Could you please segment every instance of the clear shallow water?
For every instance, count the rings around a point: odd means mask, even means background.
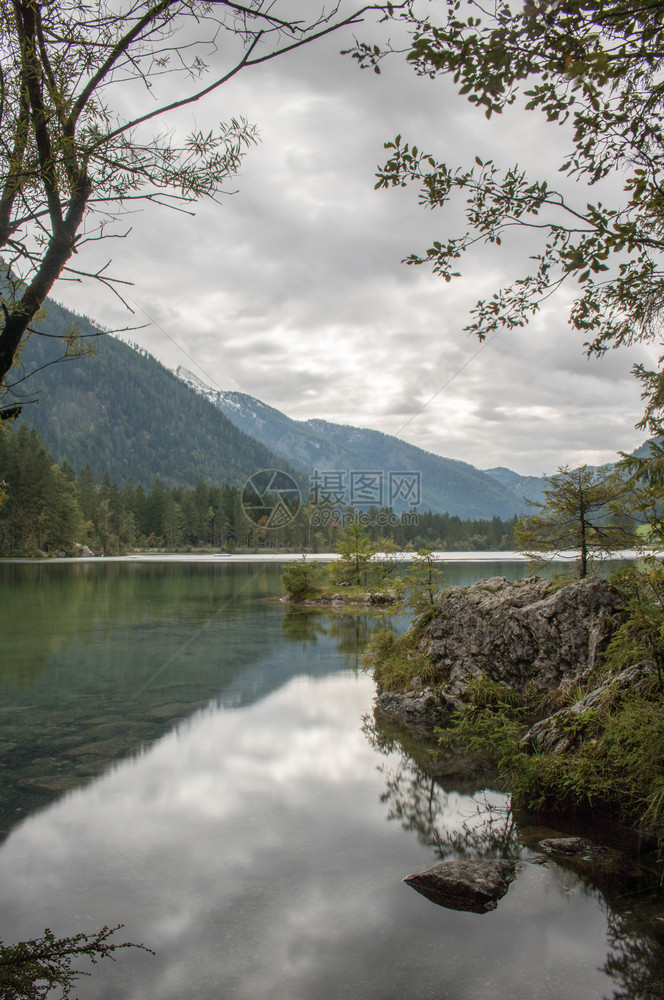
[[[6,942],[36,935],[47,925],[60,935],[123,921],[126,939],[145,941],[157,953],[121,952],[116,963],[99,964],[75,992],[82,998],[277,1000],[418,1000],[447,997],[458,1000],[664,996],[659,975],[660,952],[619,907],[554,863],[533,864],[515,836],[507,837],[502,796],[457,781],[435,782],[388,735],[371,729],[372,683],[356,668],[374,620],[367,616],[297,613],[277,602],[278,566],[113,564],[0,566],[0,626],[7,654],[0,665],[0,759],[3,777],[0,799],[0,935]],[[466,848],[476,855],[505,847],[525,859],[518,878],[494,912],[482,916],[439,908],[402,883],[402,877]],[[525,575],[521,564],[465,565],[453,583],[491,575]]]

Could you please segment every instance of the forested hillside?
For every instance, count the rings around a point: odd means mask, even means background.
[[[147,490],[129,478],[121,487],[107,475],[97,482],[87,464],[77,476],[69,463],[55,465],[38,433],[23,422],[16,426],[0,423],[0,556],[81,555],[81,546],[87,546],[96,554],[114,554],[137,549],[188,550],[202,549],[226,551],[288,548],[297,551],[333,551],[340,537],[344,518],[354,516],[350,509],[328,518],[315,518],[318,509],[309,504],[301,507],[293,518],[276,530],[250,520],[244,512],[242,491],[233,485],[208,485],[200,478],[194,488],[166,487],[158,477]],[[496,516],[490,520],[462,520],[455,516],[428,513],[414,519],[372,518],[367,530],[370,538],[382,547],[387,537],[400,549],[428,547],[443,550],[510,548],[514,542],[514,521],[502,522]]]
[[[70,359],[52,364],[62,353],[62,343],[51,336],[65,333],[73,321],[83,336],[100,332],[87,320],[50,301],[40,328],[50,337],[33,336],[24,347],[20,366],[14,367],[11,382],[31,372],[35,372],[15,389],[26,399],[20,420],[38,431],[56,463],[68,461],[77,473],[89,462],[96,480],[107,474],[122,485],[129,477],[149,488],[158,476],[164,484],[194,487],[200,477],[209,483],[241,485],[255,471],[276,466],[292,471],[282,457],[278,461],[268,448],[241,432],[213,405],[194,393],[151,356],[137,351],[110,335],[85,341],[96,348],[95,356]]]

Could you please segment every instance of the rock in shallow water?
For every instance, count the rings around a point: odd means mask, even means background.
[[[450,699],[428,687],[419,687],[405,692],[379,691],[376,696],[376,704],[378,709],[386,712],[411,728],[429,731],[435,726],[441,726],[447,723],[451,714],[461,703],[456,699]]]
[[[403,881],[435,903],[451,909],[477,913],[484,913],[496,908],[498,900],[506,894],[510,884],[516,876],[516,862],[509,860],[499,859],[497,860],[453,860],[443,862],[426,871],[407,876]]]

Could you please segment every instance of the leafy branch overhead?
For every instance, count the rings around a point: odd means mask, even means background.
[[[281,4],[259,0],[248,5],[232,0],[126,0],[110,5],[101,0],[2,0],[0,7],[0,243],[2,282],[0,297],[0,416],[16,407],[1,407],[1,397],[7,393],[6,377],[35,318],[54,283],[61,275],[75,281],[93,277],[120,295],[123,282],[109,274],[108,264],[90,271],[81,260],[87,244],[128,235],[126,216],[139,203],[151,202],[186,211],[200,198],[214,198],[237,171],[247,148],[257,141],[257,126],[235,116],[211,129],[182,132],[174,113],[211,95],[236,75],[356,23],[372,12],[384,16],[384,7],[370,3],[343,13],[338,6],[310,8],[303,19]]]
[[[452,165],[398,137],[386,145],[390,157],[378,172],[377,188],[418,185],[422,206],[445,209],[459,200],[465,211],[465,231],[433,242],[430,247],[405,259],[411,264],[427,264],[447,281],[459,275],[461,258],[479,244],[499,245],[512,231],[527,231],[538,244],[526,273],[475,306],[468,329],[483,338],[496,329],[522,327],[561,286],[573,284],[574,296],[568,322],[585,336],[588,353],[601,353],[611,347],[659,336],[664,302],[663,236],[664,94],[661,71],[664,48],[664,4],[658,0],[576,0],[529,2],[520,10],[501,3],[492,10],[459,0],[436,6],[433,17],[418,18],[413,11],[395,12],[412,30],[408,58],[417,73],[424,76],[450,75],[461,94],[491,117],[514,105],[541,113],[551,125],[565,125],[570,148],[558,165],[562,183],[530,178],[518,165],[503,167],[477,156],[472,165]],[[592,196],[593,186],[608,177],[617,177],[622,193],[612,205]],[[352,54],[363,65],[377,66],[389,51],[359,43]],[[644,382],[648,400],[654,388]],[[658,407],[648,415],[657,420]]]

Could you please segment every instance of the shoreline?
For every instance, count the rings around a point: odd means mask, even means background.
[[[495,771],[517,808],[541,817],[554,814],[572,819],[579,814],[600,815],[633,832],[651,847],[664,844],[664,809],[661,805],[661,746],[657,743],[663,698],[661,671],[644,634],[624,631],[630,623],[641,626],[634,609],[634,584],[626,577],[622,588],[598,575],[551,588],[548,580],[536,577],[510,582],[498,577],[443,590],[434,606],[414,621],[405,633],[375,632],[364,660],[376,683],[375,718],[384,713],[412,732],[430,739],[441,730],[443,753]],[[661,577],[662,566],[635,571]]]
[[[198,553],[133,552],[122,555],[101,556],[8,557],[0,558],[0,564],[49,564],[146,562],[239,563],[284,563],[303,560],[314,562],[334,562],[341,558],[337,552],[319,553],[224,553],[218,552]],[[514,551],[487,550],[483,551],[437,551],[432,554],[436,562],[445,563],[501,562],[512,562],[526,564],[532,561],[524,554]],[[659,554],[628,550],[613,553],[605,561],[632,561],[646,556]],[[417,556],[416,552],[398,552],[387,556],[383,553],[377,553],[375,559],[389,558],[398,563],[409,563]],[[565,564],[573,562],[579,557],[577,552],[562,552],[550,560],[554,563]]]

